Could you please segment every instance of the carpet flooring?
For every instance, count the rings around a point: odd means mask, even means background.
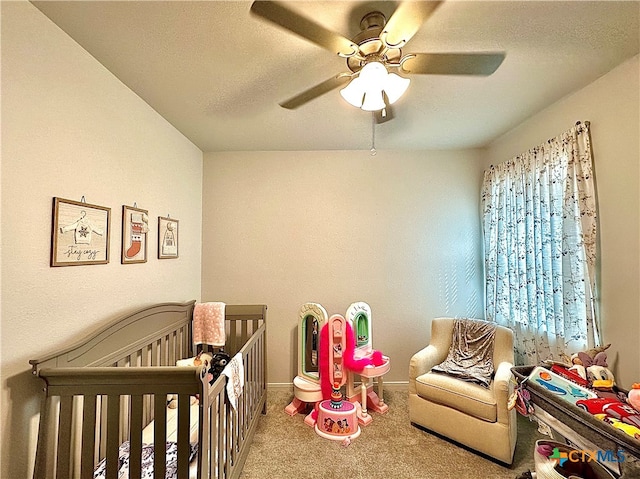
[[[293,397],[291,392],[277,390],[268,392],[267,414],[261,417],[241,477],[243,479],[387,479],[442,479],[446,478],[465,479],[514,479],[527,470],[534,471],[533,450],[535,441],[544,437],[537,430],[537,423],[518,415],[518,441],[513,465],[508,467],[439,436],[411,425],[408,418],[408,394],[406,390],[385,390],[385,401],[389,406],[389,410],[385,415],[374,414],[372,423],[361,429],[361,435],[346,447],[339,441],[326,440],[317,435],[312,428],[304,424],[304,414],[291,417],[283,411]]]

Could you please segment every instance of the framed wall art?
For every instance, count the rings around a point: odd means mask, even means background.
[[[158,259],[165,259],[178,258],[179,220],[168,217],[158,217]]]
[[[138,209],[134,203],[134,207],[123,205],[122,226],[122,251],[121,264],[142,263],[147,262],[147,234],[149,230],[148,225],[148,210]]]
[[[50,263],[51,267],[81,265],[104,264],[109,263],[110,227],[110,208],[89,204],[84,201],[84,196],[80,202],[54,197],[53,203],[51,252]]]

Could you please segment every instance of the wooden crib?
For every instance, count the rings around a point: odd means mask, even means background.
[[[119,468],[126,462],[130,477],[218,479],[236,478],[240,476],[260,414],[266,413],[266,305],[226,305],[226,344],[224,350],[232,357],[241,352],[244,369],[244,386],[235,409],[231,406],[227,391],[228,376],[222,375],[210,385],[206,366],[176,367],[176,360],[195,356],[191,339],[192,317],[195,301],[185,303],[162,303],[145,308],[117,319],[71,347],[31,361],[33,373],[45,382],[37,446],[34,479],[93,479],[97,466],[101,466],[106,479],[119,478]],[[153,476],[143,468],[150,447],[152,452]],[[167,409],[169,395],[177,395],[177,409]],[[143,437],[157,444],[167,445],[163,447],[148,446]],[[128,457],[122,456],[125,450],[129,451]]]

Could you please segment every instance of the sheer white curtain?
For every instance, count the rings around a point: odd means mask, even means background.
[[[579,123],[567,132],[509,161],[485,170],[482,193],[486,287],[486,317],[511,328],[515,334],[516,361],[520,364],[536,364],[545,359],[559,359],[561,355],[583,350],[597,345],[600,341],[595,311],[596,236],[597,226],[592,154],[588,122]]]

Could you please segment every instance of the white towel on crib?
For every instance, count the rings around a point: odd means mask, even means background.
[[[193,344],[207,344],[216,347],[221,347],[225,345],[226,338],[225,329],[225,308],[226,304],[222,302],[208,302],[204,303],[195,304],[193,316]]]
[[[244,372],[243,357],[242,353],[237,353],[229,362],[221,373],[228,377],[227,385],[226,387],[229,400],[233,408],[237,409],[238,398],[242,394],[244,385]]]

